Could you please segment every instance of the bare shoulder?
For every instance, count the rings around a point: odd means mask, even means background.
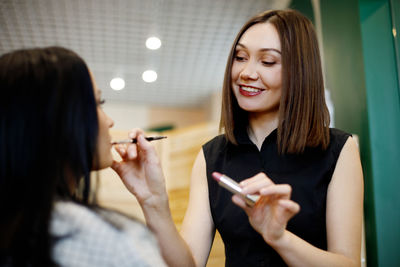
[[[337,164],[336,168],[343,166],[346,166],[351,167],[352,164],[355,168],[361,167],[360,155],[359,150],[358,143],[355,138],[351,137],[348,137],[340,153]]]
[[[193,174],[196,174],[193,172],[201,172],[199,173],[205,172],[206,165],[205,160],[204,154],[202,149],[201,148],[197,155],[193,166],[192,173],[192,177],[193,179]]]
[[[358,142],[357,138],[350,136],[349,136],[346,141],[345,145],[344,145],[343,149],[348,149],[356,151],[358,155],[359,148],[358,146]]]

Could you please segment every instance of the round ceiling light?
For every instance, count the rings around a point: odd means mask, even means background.
[[[160,48],[161,46],[161,40],[159,38],[155,37],[151,37],[146,40],[146,46],[148,49],[155,50]]]
[[[114,90],[121,90],[125,87],[125,83],[124,79],[117,77],[115,78],[113,78],[110,82],[110,87]]]
[[[157,73],[155,71],[151,70],[147,70],[145,71],[144,71],[142,75],[142,79],[146,82],[149,83],[153,82],[157,80]]]

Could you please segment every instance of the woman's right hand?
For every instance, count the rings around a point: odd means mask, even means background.
[[[160,161],[154,147],[144,137],[144,132],[140,129],[134,129],[129,132],[129,139],[137,138],[137,144],[119,145],[115,147],[122,159],[120,162],[114,161],[111,167],[115,170],[120,177],[126,187],[131,193],[135,195],[142,207],[155,207],[168,202],[168,197],[166,192],[165,183]]]

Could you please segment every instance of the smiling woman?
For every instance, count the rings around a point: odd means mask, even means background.
[[[360,260],[362,205],[362,172],[357,148],[350,135],[336,129],[329,129],[329,114],[325,103],[322,73],[317,38],[311,22],[298,12],[290,10],[272,10],[260,14],[252,18],[242,27],[235,40],[230,53],[224,79],[221,126],[226,132],[204,145],[195,164],[192,180],[207,180],[208,194],[197,196],[208,201],[210,209],[207,213],[226,244],[226,261],[228,266],[251,266],[318,265],[323,261],[329,265],[358,265]],[[243,195],[253,194],[261,196],[254,207],[249,207],[239,194],[233,196],[213,182],[212,174],[215,170],[231,177],[241,185]],[[349,214],[345,219],[342,212]]]
[[[288,265],[313,266],[358,266],[360,262],[363,197],[363,176],[357,147],[351,135],[340,130],[329,128],[329,114],[325,102],[322,72],[317,39],[312,23],[300,13],[292,10],[270,10],[259,14],[249,20],[238,33],[232,46],[225,72],[222,97],[221,127],[225,132],[204,144],[195,161],[191,177],[189,202],[179,235],[171,219],[161,167],[157,158],[142,151],[147,145],[138,140],[138,146],[129,146],[128,151],[120,150],[120,154],[124,159],[123,166],[115,168],[130,191],[137,196],[143,209],[147,224],[155,233],[166,261],[171,266],[206,266],[216,229],[220,233],[225,245],[225,266],[284,266]],[[229,177],[240,185],[234,196],[213,179],[214,172],[220,173],[217,178]],[[247,195],[256,195],[254,205],[245,200]],[[131,138],[141,134],[141,130],[135,129],[130,132]],[[131,160],[137,164],[128,165]]]
[[[280,46],[279,36],[274,26],[265,23],[255,25],[250,29],[244,33],[236,47],[235,55],[232,67],[232,89],[240,107],[247,111],[258,112],[267,111],[278,113],[281,94],[281,87],[282,81],[281,76],[282,70]]]
[[[275,113],[274,117],[280,121],[275,120],[273,128],[278,128],[279,150],[283,152],[297,153],[303,151],[306,145],[315,146],[320,144],[325,148],[329,140],[328,126],[330,119],[324,96],[322,71],[317,38],[310,22],[294,16],[282,18],[279,14],[269,17],[268,23],[260,17],[245,24],[238,35],[230,54],[224,82],[221,124],[224,128],[228,139],[234,143],[236,142],[233,132],[233,119],[231,113],[235,116],[244,117],[234,123],[246,123],[248,114],[243,112],[245,108],[240,106],[247,99],[239,96],[239,91],[234,87],[247,86],[259,83],[260,89],[272,89],[264,91],[258,98],[250,98],[254,101],[270,101],[264,108],[270,107]],[[292,116],[303,119],[301,120],[291,120]],[[272,95],[267,100],[264,96],[268,94]],[[288,28],[287,23],[291,24],[293,29]],[[242,109],[235,109],[237,103]],[[231,95],[231,85],[235,96]],[[251,116],[260,114],[249,113]],[[257,108],[257,105],[251,107]]]

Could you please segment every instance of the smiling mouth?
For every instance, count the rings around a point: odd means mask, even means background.
[[[260,94],[266,89],[262,89],[248,86],[239,85],[239,91],[242,95],[247,96],[255,96]]]

